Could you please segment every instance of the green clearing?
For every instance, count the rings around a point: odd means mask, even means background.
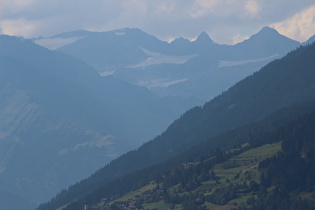
[[[246,195],[238,195],[241,197],[232,200],[228,202],[229,204],[233,205],[237,204],[237,206],[239,206],[243,203],[245,204],[248,198],[252,197],[254,195],[248,194]]]
[[[281,150],[281,142],[278,143],[265,145],[260,147],[249,150],[235,157],[235,158],[248,159],[253,159],[255,158],[264,159],[268,157],[270,157],[274,155],[279,151]]]
[[[55,210],[62,210],[72,203],[76,201],[74,201],[72,202],[67,204]]]
[[[271,157],[281,150],[281,143],[277,143],[273,144],[270,144],[266,145],[246,151],[243,153],[234,157],[223,163],[219,164],[217,164],[214,168],[216,175],[220,177],[220,181],[223,182],[227,179],[231,180],[232,179],[233,179],[235,175],[239,174],[241,172],[251,171],[256,174],[258,174],[254,172],[258,170],[252,170],[250,169],[255,169],[258,165],[260,161],[266,159],[267,157]]]
[[[109,204],[115,203],[117,201],[126,201],[130,199],[135,198],[137,196],[142,194],[147,191],[154,189],[157,185],[155,183],[151,182],[147,185],[146,185],[143,187],[135,191],[131,192],[124,196],[120,198],[110,202]]]
[[[262,146],[257,148],[251,149],[231,158],[223,163],[215,165],[213,169],[217,177],[219,177],[218,182],[211,180],[201,183],[201,185],[194,189],[192,192],[198,192],[207,195],[212,193],[214,189],[223,187],[229,182],[236,184],[236,183],[240,184],[244,182],[250,183],[248,182],[251,180],[259,182],[259,177],[260,175],[257,169],[257,167],[260,161],[268,157],[271,157],[281,150],[281,143],[276,143]],[[241,206],[242,203],[246,203],[247,199],[253,194],[239,193],[237,198],[230,201],[226,205],[222,205],[222,206],[207,202],[206,201],[204,205],[209,209],[221,210],[230,209],[236,207]],[[118,201],[127,201],[143,194],[148,191],[153,190],[157,185],[152,181],[147,185],[120,198],[109,203],[112,204]],[[155,202],[146,202],[142,204],[143,209],[171,209],[171,205],[164,202],[162,196],[159,201]],[[180,190],[180,185],[178,184],[168,189],[169,193],[172,194],[178,193],[179,196],[190,193],[185,191]],[[182,205],[175,205],[172,209],[182,209]],[[235,177],[239,177],[236,179]]]
[[[171,209],[170,205],[165,203],[166,202],[161,201],[160,202],[148,203],[143,204],[143,208],[146,209],[150,209],[148,210],[155,209]],[[180,209],[182,208],[178,206],[173,209]]]

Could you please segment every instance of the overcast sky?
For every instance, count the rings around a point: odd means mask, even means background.
[[[163,40],[168,41],[181,36],[186,38],[193,39],[203,31],[207,32],[213,40],[219,43],[234,44],[257,32],[264,26],[270,26],[276,29],[282,34],[299,41],[304,42],[311,36],[315,34],[315,0],[0,0],[0,34],[6,34],[31,38],[42,36],[51,36],[59,33],[81,29],[96,31],[104,31],[128,27],[138,28]]]

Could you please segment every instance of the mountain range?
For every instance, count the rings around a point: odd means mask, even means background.
[[[176,156],[193,146],[230,129],[260,120],[278,109],[305,101],[313,97],[312,81],[313,77],[311,70],[296,72],[297,68],[304,69],[306,64],[312,67],[312,55],[304,51],[311,51],[311,47],[301,49],[269,64],[259,71],[228,90],[236,82],[258,70],[269,61],[275,59],[296,47],[299,43],[282,36],[272,29],[265,28],[257,34],[237,45],[231,46],[217,44],[204,32],[193,42],[180,37],[171,43],[164,42],[137,29],[124,29],[101,33],[82,31],[64,33],[54,37],[29,40],[7,36],[0,36],[0,164],[1,204],[7,208],[32,209],[41,202],[46,201],[60,190],[88,176],[101,167],[106,166],[87,179],[82,181],[59,194],[56,199],[67,197],[66,203],[78,198],[71,193],[84,186],[81,197],[94,190],[102,184],[132,171],[165,161]],[[55,44],[57,40],[59,46],[51,45],[52,51],[34,44]],[[184,110],[216,97],[201,107],[196,107],[184,113]],[[137,147],[149,139],[153,139],[136,150],[129,152],[115,160],[120,155]],[[159,85],[150,85],[157,80]],[[162,132],[169,125],[168,129]]]
[[[309,107],[305,106],[300,107],[298,112],[294,112],[290,111],[289,107],[299,106],[299,105],[315,99],[315,88],[314,84],[315,78],[315,44],[300,47],[280,59],[273,61],[264,67],[259,71],[239,82],[225,92],[211,100],[201,107],[196,107],[188,111],[170,125],[166,131],[152,140],[146,143],[138,149],[127,153],[104,167],[88,178],[72,186],[58,195],[51,202],[41,206],[39,209],[51,209],[66,205],[80,198],[86,198],[97,199],[93,196],[84,197],[93,191],[92,196],[107,189],[108,185],[105,185],[114,179],[116,184],[124,179],[115,179],[141,169],[152,170],[152,168],[146,168],[156,164],[160,164],[162,168],[167,167],[167,163],[163,166],[163,162],[170,160],[181,155],[189,160],[188,152],[186,151],[197,145],[207,141],[207,147],[200,145],[192,154],[201,154],[208,151],[215,150],[218,146],[233,149],[234,143],[238,144],[250,141],[251,133],[246,133],[248,139],[242,139],[242,136],[226,134],[224,133],[235,130],[243,126],[249,126],[262,120],[271,115],[276,115],[269,127],[262,127],[260,123],[256,128],[271,130],[299,117],[306,113],[310,110],[314,110],[314,106]],[[228,137],[222,142],[219,135],[225,135]],[[77,205],[75,204],[67,206],[67,209],[72,209]],[[235,143],[232,138],[239,138]],[[273,139],[262,139],[267,142]],[[278,111],[278,114],[273,114]]]
[[[141,87],[131,85],[121,80],[111,77],[102,77],[90,66],[79,60],[60,52],[52,51],[39,46],[28,40],[2,35],[0,39],[0,119],[0,167],[1,189],[11,195],[16,195],[24,199],[33,202],[33,206],[49,198],[65,186],[72,184],[74,180],[78,181],[84,178],[114,158],[140,145],[148,139],[152,138],[161,132],[176,118],[184,111],[193,106],[189,100],[176,99],[171,97],[163,98]]]
[[[183,38],[179,38],[170,43],[162,41],[138,29],[131,29],[129,28],[105,32],[98,32],[78,31],[60,34],[49,38],[41,38],[34,41],[40,44],[55,40],[69,40],[73,41],[55,49],[80,59],[92,66],[103,76],[111,75],[116,78],[124,80],[129,83],[145,87],[154,92],[162,96],[179,96],[185,98],[196,98],[204,102],[208,101],[217,95],[226,90],[235,83],[258,70],[272,60],[281,57],[291,50],[295,49],[300,43],[282,35],[272,28],[264,27],[261,31],[242,42],[235,45],[222,45],[214,42],[207,33],[202,32],[194,42]]]

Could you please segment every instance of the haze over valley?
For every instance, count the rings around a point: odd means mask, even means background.
[[[315,44],[314,17],[315,5],[307,0],[299,3],[288,1],[284,11],[276,13],[276,8],[285,7],[282,1],[272,5],[250,0],[237,2],[197,1],[181,4],[177,1],[171,2],[150,3],[136,0],[131,8],[129,2],[98,1],[88,5],[82,1],[80,11],[73,5],[72,17],[62,10],[51,10],[51,15],[47,17],[48,5],[53,9],[62,4],[65,11],[72,6],[64,2],[40,3],[36,0],[12,3],[6,0],[0,3],[0,209],[74,210],[81,209],[248,209],[311,209],[315,207],[315,184],[312,178],[315,174],[311,164],[314,160],[315,60]],[[87,19],[71,19],[81,15]],[[161,27],[157,31],[149,23]],[[107,9],[112,7],[115,14]]]

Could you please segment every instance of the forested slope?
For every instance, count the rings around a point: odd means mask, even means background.
[[[76,202],[69,204],[65,209],[69,210],[81,208],[87,201],[91,207],[101,203],[102,208],[120,209],[121,201],[126,200],[125,204],[130,203],[130,197],[137,201],[136,207],[155,206],[151,203],[162,203],[169,208],[177,206],[186,209],[206,209],[213,205],[218,206],[229,205],[243,209],[312,209],[315,205],[315,198],[310,197],[315,190],[315,182],[313,178],[315,171],[313,166],[315,154],[315,103],[312,102],[313,111],[302,116],[277,128],[270,128],[260,132],[259,126],[265,127],[265,121],[259,122],[254,127],[246,126],[229,133],[239,135],[234,137],[234,143],[242,143],[244,138],[250,142],[242,146],[238,144],[231,150],[214,149],[210,144],[202,144],[194,148],[201,151],[198,156],[189,150],[184,154],[163,164],[156,165],[127,175],[112,182],[107,183],[92,193]],[[278,122],[281,116],[287,116],[299,111],[302,106],[274,113],[267,121],[271,123]],[[133,192],[144,187],[141,194],[144,198],[140,200],[139,196],[135,196]],[[228,141],[230,135],[222,135],[219,139],[224,142]],[[278,152],[281,144],[282,151]],[[104,202],[104,198],[109,199]],[[120,199],[123,195],[125,198]]]
[[[72,200],[72,195],[79,197],[84,190],[89,187],[88,183],[98,184],[98,189],[86,197],[82,197],[79,201],[68,206],[68,209],[76,209],[83,205],[86,200],[91,204],[100,202],[103,197],[111,197],[116,198],[142,187],[151,181],[156,179],[157,175],[165,175],[165,173],[175,167],[182,166],[182,163],[203,161],[215,156],[221,156],[221,158],[213,160],[204,164],[200,164],[196,170],[200,172],[211,169],[215,164],[227,160],[229,156],[223,155],[221,151],[228,150],[232,148],[241,148],[241,145],[247,145],[245,149],[254,148],[266,144],[276,143],[284,140],[287,136],[291,134],[286,131],[293,128],[287,126],[294,126],[300,122],[313,117],[309,113],[314,114],[315,106],[315,101],[313,100],[302,104],[288,108],[282,109],[273,113],[261,121],[232,130],[216,137],[210,139],[186,151],[166,162],[133,172],[126,175],[106,184],[101,183],[101,179],[102,173],[94,175],[86,182],[84,181],[80,184],[72,188],[71,194],[66,191],[61,192],[58,196],[49,203],[44,204],[38,209],[55,209]],[[171,182],[176,183],[181,181],[175,179],[174,175]],[[310,131],[312,129],[310,125],[306,130]],[[212,173],[205,176],[210,178]],[[233,155],[246,150],[241,149],[240,151]],[[127,154],[124,158],[128,158]],[[202,174],[198,174],[198,177]]]

